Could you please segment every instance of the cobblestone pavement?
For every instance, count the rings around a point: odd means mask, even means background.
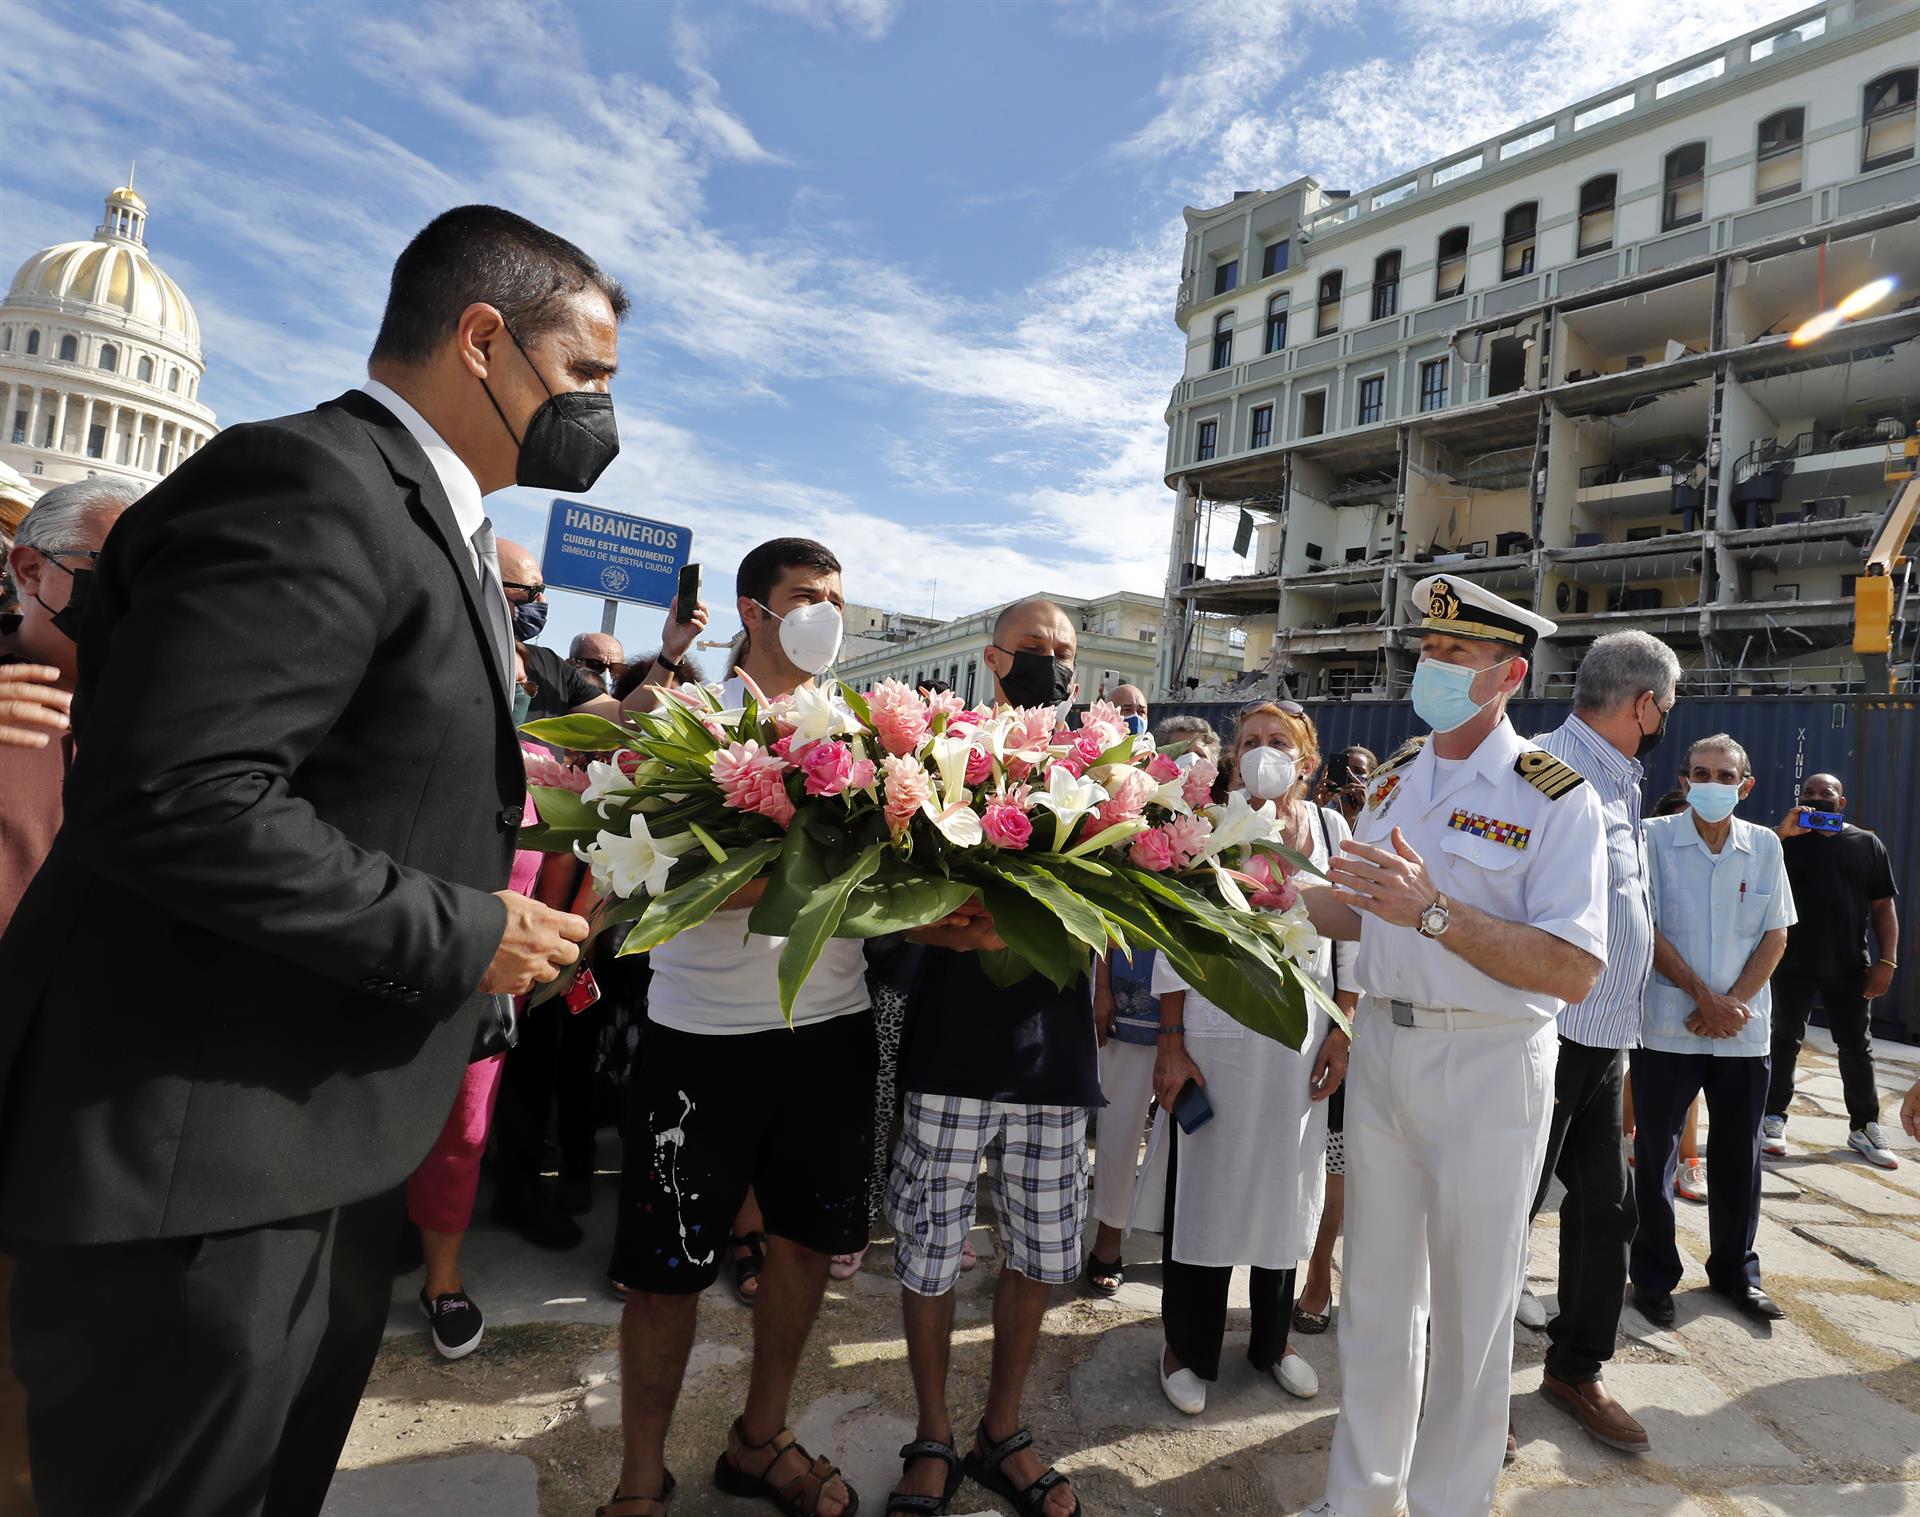
[[[1901,1169],[1882,1173],[1851,1155],[1831,1046],[1817,1032],[1804,1055],[1787,1159],[1769,1161],[1758,1247],[1766,1285],[1790,1315],[1770,1330],[1746,1322],[1704,1291],[1705,1208],[1683,1205],[1681,1242],[1689,1267],[1675,1329],[1658,1332],[1629,1308],[1609,1385],[1649,1427],[1654,1450],[1638,1459],[1603,1448],[1537,1394],[1544,1338],[1519,1329],[1512,1409],[1522,1451],[1501,1484],[1501,1517],[1920,1517],[1920,1152],[1900,1134]],[[468,1287],[489,1313],[488,1341],[477,1354],[450,1366],[434,1359],[413,1303],[419,1278],[396,1281],[394,1323],[352,1436],[326,1517],[397,1513],[475,1517],[584,1517],[612,1491],[618,1467],[617,1303],[603,1282],[614,1197],[608,1180],[581,1251],[537,1256],[483,1225],[468,1244]],[[1064,1292],[1049,1315],[1028,1401],[1038,1447],[1073,1477],[1088,1514],[1267,1514],[1290,1517],[1318,1497],[1340,1395],[1335,1334],[1296,1341],[1322,1378],[1316,1401],[1294,1401],[1231,1353],[1205,1415],[1189,1420],[1169,1408],[1156,1385],[1158,1238],[1138,1233],[1128,1243],[1128,1285],[1110,1302]],[[875,1517],[898,1467],[894,1451],[911,1436],[912,1404],[888,1249],[876,1245],[861,1276],[832,1288],[793,1404],[802,1443],[839,1461]],[[681,1481],[678,1517],[767,1512],[714,1491],[707,1474],[745,1388],[751,1316],[719,1288],[703,1301],[700,1334],[668,1456]],[[951,1381],[955,1421],[965,1429],[979,1413],[990,1345],[991,1242],[977,1231],[984,1267],[963,1279]],[[1920,1049],[1880,1045],[1880,1076],[1890,1116],[1920,1068]],[[1558,1233],[1550,1207],[1535,1232],[1533,1286],[1551,1308]],[[966,1486],[954,1513],[1004,1511],[992,1497]],[[1242,1293],[1229,1329],[1245,1330]]]

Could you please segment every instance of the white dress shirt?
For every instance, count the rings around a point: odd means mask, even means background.
[[[379,381],[369,378],[359,389],[391,412],[406,428],[422,448],[445,493],[476,574],[481,571],[474,535],[487,520],[482,493],[471,471],[434,428],[406,399]]]

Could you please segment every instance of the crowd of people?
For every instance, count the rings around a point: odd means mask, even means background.
[[[1298,1050],[1250,1032],[1148,951],[1091,958],[1083,982],[995,984],[980,957],[1005,946],[978,907],[893,939],[829,941],[784,1025],[775,978],[782,941],[746,929],[758,885],[643,958],[591,937],[592,881],[574,857],[516,848],[535,786],[585,788],[584,759],[515,732],[536,717],[643,710],[686,679],[708,608],[668,609],[657,651],[633,662],[610,633],[544,648],[547,601],[537,558],[494,532],[483,497],[510,484],[584,491],[618,450],[609,394],[626,295],[582,250],[506,211],[475,205],[438,217],[401,254],[365,385],[303,415],[231,428],[147,496],[107,478],[54,487],[13,523],[0,702],[0,1220],[13,1332],[0,1392],[15,1511],[317,1514],[374,1358],[396,1269],[422,1268],[419,1305],[436,1352],[459,1360],[485,1341],[460,1254],[489,1162],[493,1218],[538,1248],[578,1248],[616,1123],[620,1197],[608,1286],[621,1295],[622,1472],[600,1517],[668,1517],[677,1486],[665,1453],[705,1291],[723,1278],[754,1309],[751,1376],[711,1478],[797,1517],[939,1517],[968,1478],[1031,1517],[1075,1517],[1082,1500],[1024,1425],[1027,1379],[1057,1290],[1120,1291],[1128,1229],[1159,1232],[1160,1387],[1180,1413],[1200,1414],[1221,1371],[1232,1271],[1251,1271],[1250,1364],[1289,1397],[1320,1393],[1291,1335],[1338,1332],[1343,1388],[1323,1517],[1485,1517],[1512,1441],[1507,1408],[1516,1319],[1548,1334],[1544,1393],[1604,1444],[1644,1452],[1648,1433],[1604,1384],[1627,1302],[1655,1325],[1676,1321],[1675,1194],[1707,1197],[1710,1287],[1756,1320],[1779,1319],[1755,1254],[1762,1155],[1783,1153],[1797,1057],[1816,1001],[1838,1045],[1854,1150],[1886,1167],[1869,1018],[1897,966],[1896,887],[1879,838],[1845,823],[1841,780],[1814,774],[1777,828],[1735,814],[1756,780],[1736,736],[1703,737],[1683,754],[1676,794],[1643,819],[1646,768],[1679,696],[1679,659],[1647,634],[1610,633],[1585,654],[1566,721],[1531,741],[1507,717],[1549,620],[1444,573],[1418,584],[1417,735],[1383,761],[1362,747],[1324,753],[1312,714],[1285,698],[1247,704],[1225,732],[1190,714],[1158,723],[1137,687],[1103,692],[1113,718],[1176,758],[1189,791],[1269,807],[1281,841],[1311,868],[1270,873],[1253,906],[1304,904],[1320,937],[1307,968],[1326,996]],[[789,1405],[829,1280],[864,1269],[873,1240],[888,1241],[918,1413],[896,1486],[876,1501],[794,1437]],[[782,536],[741,558],[725,703],[824,684],[840,646],[843,564],[828,544]],[[1082,696],[1073,618],[1038,597],[1002,609],[983,654],[997,702],[1064,709]],[[984,1183],[999,1244],[986,1384],[955,1384],[951,1341]],[[1529,1228],[1561,1182],[1558,1312],[1526,1292]],[[1687,1134],[1703,1099],[1711,1132],[1712,1187]],[[74,923],[98,923],[107,945],[73,953]]]

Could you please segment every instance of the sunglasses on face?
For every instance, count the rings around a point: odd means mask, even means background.
[[[624,666],[605,660],[583,656],[571,660],[578,667],[604,675],[611,675]]]
[[[506,591],[520,591],[526,594],[529,600],[538,599],[544,595],[546,588],[544,583],[531,583],[508,581],[502,580],[502,586]]]
[[[1288,699],[1262,699],[1247,703],[1236,715],[1243,717],[1267,707],[1275,708],[1288,715],[1295,716],[1305,716],[1305,707],[1299,703]]]

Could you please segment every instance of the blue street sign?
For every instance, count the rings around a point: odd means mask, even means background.
[[[552,503],[541,564],[548,588],[566,589],[604,599],[664,607],[674,600],[679,572],[689,561],[692,529],[606,510],[580,501],[556,499]]]

